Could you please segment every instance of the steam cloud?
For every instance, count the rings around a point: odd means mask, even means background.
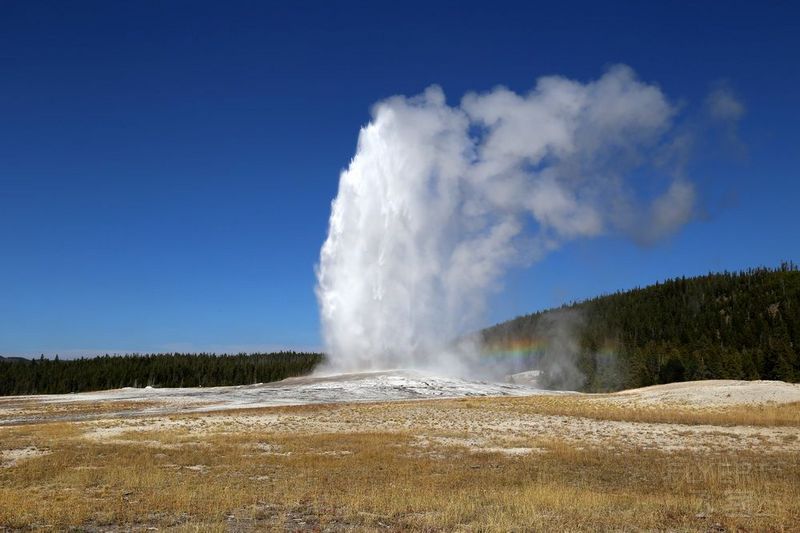
[[[332,205],[329,233],[321,251],[317,290],[325,344],[333,368],[342,371],[415,367],[463,374],[467,348],[453,346],[453,340],[480,325],[489,293],[498,287],[508,267],[532,263],[571,240],[619,231],[645,243],[670,235],[695,215],[696,188],[679,172],[662,179],[660,194],[646,188],[656,162],[674,141],[673,122],[677,112],[658,87],[638,80],[632,69],[619,64],[595,81],[582,83],[557,76],[542,77],[528,94],[518,94],[501,86],[484,94],[468,93],[456,107],[447,104],[442,90],[434,85],[415,97],[396,96],[375,104],[372,121],[361,130],[356,154],[340,178],[338,194]],[[733,103],[718,99],[716,113],[737,113]]]

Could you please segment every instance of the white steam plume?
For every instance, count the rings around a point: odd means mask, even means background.
[[[488,296],[511,265],[532,262],[568,241],[619,230],[645,240],[659,238],[676,230],[693,216],[696,195],[693,185],[682,176],[662,185],[663,193],[645,203],[637,198],[635,178],[640,180],[657,152],[668,142],[675,109],[656,86],[640,82],[628,66],[614,66],[595,82],[582,83],[555,76],[540,78],[531,92],[521,95],[501,87],[484,94],[467,93],[459,106],[448,106],[441,88],[433,86],[417,97],[392,97],[375,105],[371,122],[361,129],[356,156],[341,175],[338,194],[333,203],[328,237],[321,250],[317,290],[326,347],[333,368],[343,371],[405,367],[434,368],[455,374],[464,354],[456,354],[451,341],[478,326]]]

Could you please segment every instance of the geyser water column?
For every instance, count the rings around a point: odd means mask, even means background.
[[[332,363],[341,369],[352,370],[418,367],[442,351],[458,330],[469,322],[476,309],[467,285],[453,276],[466,276],[453,265],[469,236],[462,217],[457,215],[463,204],[462,181],[469,167],[472,145],[467,134],[469,123],[465,113],[447,106],[441,89],[429,88],[423,95],[410,99],[396,97],[376,105],[372,122],[360,131],[357,154],[341,177],[337,197],[333,204],[328,238],[323,247],[318,272],[318,291],[326,347]]]
[[[663,235],[676,229],[692,216],[695,190],[685,178],[671,178],[664,182],[662,195],[642,202],[625,176],[648,174],[642,171],[668,143],[674,109],[657,87],[640,82],[630,68],[616,65],[597,80],[586,84],[552,76],[539,79],[534,89],[523,96],[501,87],[484,94],[467,94],[457,106],[449,106],[441,89],[435,86],[414,97],[395,96],[375,105],[371,122],[360,131],[356,155],[340,177],[339,190],[333,202],[328,236],[321,250],[317,290],[325,345],[333,369],[343,371],[409,368],[431,369],[461,375],[474,355],[468,348],[452,346],[454,340],[480,326],[488,295],[501,284],[503,274],[511,265],[530,263],[569,240],[616,230],[637,234],[637,228],[647,228],[648,234]]]

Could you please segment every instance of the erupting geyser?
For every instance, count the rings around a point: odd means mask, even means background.
[[[458,106],[449,106],[441,89],[434,85],[415,97],[396,96],[375,104],[372,121],[360,131],[356,155],[340,178],[338,194],[333,203],[328,236],[321,250],[317,289],[325,342],[331,365],[341,371],[399,368],[432,368],[452,374],[462,373],[472,354],[469,346],[454,346],[453,341],[480,326],[488,294],[499,285],[505,271],[512,265],[531,263],[567,241],[619,230],[639,240],[652,240],[672,232],[693,216],[696,190],[680,173],[669,170],[681,139],[671,132],[676,109],[656,86],[640,82],[630,68],[616,65],[594,82],[582,83],[555,76],[541,78],[529,94],[517,94],[501,86],[485,94],[467,94]],[[660,193],[645,195],[641,182],[645,176],[661,176]]]

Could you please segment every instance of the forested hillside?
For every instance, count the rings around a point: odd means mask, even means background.
[[[504,346],[532,346],[526,354],[529,364],[540,367],[546,384],[559,388],[564,365],[573,366],[581,378],[572,385],[588,391],[612,390],[678,381],[716,378],[800,381],[800,272],[794,264],[786,263],[775,269],[760,268],[737,273],[726,272],[693,278],[678,278],[644,288],[603,296],[557,309],[522,316],[482,331],[484,344],[496,351]]]
[[[155,386],[160,387],[184,387],[236,385],[275,381],[286,378],[310,373],[324,356],[318,353],[280,352],[232,355],[198,354],[159,354],[112,356],[66,360],[40,358],[32,360],[0,359],[0,395],[67,393],[127,387]]]
[[[511,353],[524,359],[525,367],[541,369],[543,385],[555,388],[578,388],[588,391],[605,391],[677,381],[715,378],[800,380],[800,270],[789,262],[775,269],[755,269],[744,272],[712,274],[694,278],[678,278],[643,288],[600,297],[550,310],[519,317],[484,330],[481,335],[488,353]],[[19,394],[63,393],[126,387],[186,387],[234,385],[274,381],[311,372],[324,356],[317,353],[280,352],[271,354],[231,355],[197,354],[164,354],[113,356],[72,360],[0,358],[0,395]]]

